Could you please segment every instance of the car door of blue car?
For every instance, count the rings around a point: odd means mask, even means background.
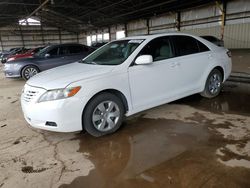
[[[71,46],[67,46],[68,52],[70,53],[66,53],[68,54],[64,57],[64,62],[62,63],[66,64],[75,62],[80,60],[87,56],[91,51],[89,48],[82,45],[69,45]]]
[[[60,47],[58,46],[53,47],[55,48],[47,49],[49,50],[45,53],[43,55],[37,62],[39,65],[40,70],[42,71],[53,68],[59,66],[63,64],[64,58],[65,55],[59,53],[60,51]]]
[[[48,50],[37,62],[39,65],[40,70],[42,71],[56,67],[67,64],[72,63],[84,58],[86,56],[91,52],[91,49],[82,45],[77,44],[74,44],[70,45],[59,45],[53,48],[49,49]]]

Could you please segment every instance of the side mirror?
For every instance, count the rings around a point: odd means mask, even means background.
[[[45,57],[48,58],[50,57],[50,54],[46,53],[48,54],[45,54]]]
[[[135,64],[139,65],[143,65],[150,64],[153,62],[153,57],[150,55],[142,55],[138,57],[137,57],[135,61]]]

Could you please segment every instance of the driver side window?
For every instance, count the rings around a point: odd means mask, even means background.
[[[161,37],[154,39],[147,44],[141,51],[139,54],[140,55],[150,55],[153,57],[153,61],[158,61],[171,58],[174,57],[174,56],[171,44],[168,36],[166,37]]]
[[[49,54],[51,56],[57,56],[59,51],[59,48],[57,47],[55,48],[54,48],[47,52],[47,54]]]

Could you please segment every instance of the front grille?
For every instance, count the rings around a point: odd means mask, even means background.
[[[29,90],[25,92],[23,98],[26,102],[30,102],[35,96],[36,98],[37,92],[35,91],[29,91]]]
[[[46,90],[39,88],[30,86],[26,84],[23,91],[22,98],[25,102],[34,102],[38,100],[38,99]]]

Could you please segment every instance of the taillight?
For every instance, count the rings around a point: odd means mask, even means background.
[[[227,54],[230,59],[232,56],[231,51],[227,51]]]

